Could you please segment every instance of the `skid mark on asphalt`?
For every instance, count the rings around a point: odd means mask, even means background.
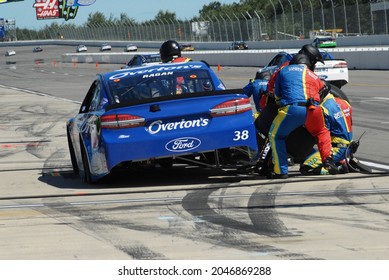
[[[254,192],[249,201],[248,206],[248,213],[255,229],[257,230],[258,234],[266,235],[271,236],[288,236],[293,235],[288,232],[287,228],[282,221],[278,218],[278,214],[275,207],[275,200],[277,196],[278,192],[281,188],[280,184],[279,185],[271,186],[259,188]]]
[[[254,224],[250,224],[239,221],[222,214],[225,207],[231,208],[231,206],[222,202],[223,198],[219,198],[218,204],[218,209],[211,208],[209,204],[209,198],[215,190],[210,189],[191,192],[183,198],[182,205],[185,210],[192,215],[194,221],[201,221],[196,223],[196,233],[201,240],[208,239],[213,239],[235,248],[254,253],[261,252],[268,254],[272,254],[282,259],[312,259],[312,257],[298,253],[288,252],[283,249],[270,246],[266,244],[257,242],[258,239],[253,239],[248,237],[243,232],[272,237],[287,236],[291,236],[282,222],[277,216],[274,207],[274,199],[278,191],[281,187],[280,186],[273,189],[258,190],[250,197],[246,213]],[[262,195],[264,192],[268,196],[264,198],[257,198],[258,194]],[[231,209],[235,211],[238,209]]]
[[[376,209],[372,207],[379,201],[383,201],[383,204],[389,207],[389,193],[384,193],[382,194],[378,192],[376,193],[351,193],[347,190],[350,190],[352,186],[352,183],[345,183],[338,186],[336,190],[335,194],[338,198],[340,200],[356,208],[362,209],[362,210],[386,216],[389,216],[389,210]],[[358,198],[364,198],[368,195],[372,202],[373,203],[365,203],[363,204],[357,203]],[[375,189],[374,183],[372,188]],[[382,203],[379,204],[382,205]]]
[[[85,209],[69,204],[63,199],[56,199],[44,199],[44,204],[46,208],[39,211],[69,226],[86,235],[92,236],[103,242],[111,245],[122,252],[135,259],[143,260],[156,259],[162,260],[167,258],[162,254],[154,251],[145,245],[136,243],[129,238],[124,241],[117,233],[118,229],[125,229],[149,232],[151,231],[164,233],[157,227],[152,227],[133,224],[131,221],[117,220],[112,220],[102,213],[108,209],[101,209],[97,208],[91,209]],[[108,212],[117,210],[118,209],[123,210],[122,206],[108,210]],[[141,211],[146,211],[142,209]]]

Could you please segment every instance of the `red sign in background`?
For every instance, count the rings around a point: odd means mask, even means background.
[[[35,2],[33,6],[36,10],[36,17],[38,20],[41,19],[50,19],[59,18],[59,9],[58,0],[35,0]]]

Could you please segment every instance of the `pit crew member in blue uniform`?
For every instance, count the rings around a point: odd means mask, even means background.
[[[320,79],[310,68],[311,67],[309,57],[304,54],[296,54],[292,59],[288,65],[283,67],[278,73],[275,83],[274,97],[279,107],[277,115],[273,121],[269,133],[269,139],[272,150],[273,171],[272,178],[279,178],[284,179],[288,178],[288,156],[286,146],[286,139],[291,132],[297,128],[305,124],[310,115],[309,111],[321,113],[321,110],[316,110],[320,101],[319,91],[323,88],[323,83]]]
[[[310,44],[305,44],[307,45],[303,45],[301,49],[299,50],[298,54],[304,54],[308,56],[310,63],[310,69],[314,72],[315,66],[318,61],[324,64],[324,61],[319,49]],[[279,67],[273,74],[269,81],[268,86],[268,91],[272,93],[273,91],[274,93],[274,83],[279,71],[285,66],[287,66],[290,62],[291,61],[287,61]]]
[[[260,116],[256,119],[255,123],[258,133],[260,156],[260,158],[257,164],[259,173],[263,175],[268,175],[269,171],[273,169],[270,157],[271,153],[270,144],[268,138],[268,133],[272,122],[277,114],[278,107],[274,101],[274,84],[278,74],[281,69],[286,66],[291,62],[287,61],[276,70],[272,75],[268,83],[267,89],[268,91],[268,98]],[[323,63],[323,59],[319,50],[310,44],[306,44],[300,49],[299,54],[305,54],[309,59],[309,66],[310,70],[314,71],[315,66],[318,61]],[[328,130],[327,132],[328,136],[323,139],[324,134],[322,130],[320,131],[309,131],[317,139],[319,143],[326,143],[327,148],[325,151],[328,153],[323,153],[323,157],[329,157],[328,162],[332,170],[335,168],[335,164],[330,161],[330,136]],[[321,150],[324,151],[323,145],[321,145]],[[316,114],[321,116],[321,112],[319,113],[315,112]],[[324,129],[324,121],[322,121],[322,126]],[[308,144],[309,141],[301,144]],[[315,128],[319,128],[318,124]],[[301,132],[297,132],[300,136]],[[308,127],[313,128],[308,125]]]
[[[250,97],[252,96],[256,110],[259,114],[261,112],[266,103],[265,98],[266,100],[267,86],[268,82],[272,74],[268,71],[264,71],[262,72],[257,72],[255,77],[254,80],[250,80],[250,82],[243,88],[244,94]]]

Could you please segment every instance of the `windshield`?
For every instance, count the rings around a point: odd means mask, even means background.
[[[208,71],[197,69],[189,69],[191,70],[176,72],[167,72],[166,75],[154,76],[147,75],[125,76],[120,78],[109,80],[108,84],[114,100],[118,103],[126,101],[131,101],[168,96],[183,94],[189,94],[197,92],[211,91],[215,89]]]

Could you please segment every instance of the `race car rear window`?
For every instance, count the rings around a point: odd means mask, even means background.
[[[117,103],[168,96],[201,92],[214,90],[214,85],[208,71],[201,69],[188,69],[188,70],[176,72],[172,71],[168,71],[161,73],[156,73],[136,75],[130,75],[115,79],[109,80],[109,87],[113,98]]]

